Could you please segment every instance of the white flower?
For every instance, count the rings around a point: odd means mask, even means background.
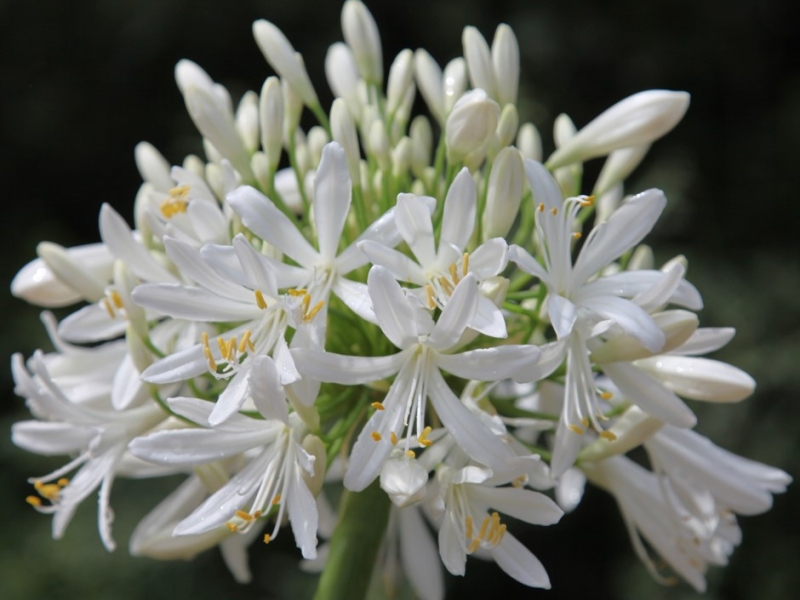
[[[468,466],[458,470],[443,465],[437,472],[439,495],[433,510],[443,515],[439,533],[439,553],[446,568],[454,575],[464,575],[467,555],[482,549],[488,551],[494,561],[509,575],[529,587],[550,588],[549,578],[541,562],[511,534],[506,532],[506,525],[501,522],[498,512],[489,512],[493,509],[531,524],[550,525],[559,521],[564,512],[549,498],[539,492],[513,487],[496,487],[509,482],[492,478],[491,471],[473,466]]]
[[[487,381],[493,381],[509,377],[537,360],[540,350],[534,346],[504,346],[451,354],[477,310],[478,289],[473,274],[468,274],[458,283],[436,324],[416,300],[407,298],[389,272],[379,265],[370,270],[368,285],[378,323],[389,340],[402,351],[392,356],[372,357],[348,356],[303,349],[292,350],[300,373],[320,380],[344,384],[361,384],[379,380],[398,372],[386,396],[362,430],[353,449],[344,482],[347,488],[359,492],[374,480],[398,440],[406,437],[405,450],[409,451],[412,436],[423,446],[430,445],[429,435],[431,428],[425,426],[426,402],[429,397],[441,421],[455,441],[472,459],[503,472],[516,460],[515,453],[460,401],[450,389],[439,369],[445,370],[457,376]]]
[[[315,458],[303,449],[301,442],[306,430],[295,414],[289,415],[285,396],[273,361],[269,357],[261,356],[256,359],[250,381],[252,400],[263,420],[236,414],[212,429],[203,428],[162,431],[133,441],[129,449],[136,456],[148,461],[182,467],[202,465],[244,453],[250,458],[247,464],[223,486],[176,526],[173,535],[192,535],[204,533],[226,525],[232,531],[246,532],[253,528],[261,516],[266,516],[274,506],[278,506],[276,521],[272,533],[265,536],[266,543],[278,535],[283,517],[287,512],[297,544],[305,558],[314,558],[316,552],[317,508],[306,480],[315,474]],[[207,425],[213,407],[212,403],[192,398],[174,398],[169,401],[170,408],[178,414],[199,424]]]
[[[425,495],[425,486],[428,480],[428,472],[418,462],[398,449],[395,449],[390,457],[385,461],[380,474],[380,486],[386,492],[393,504],[399,508],[404,508],[422,500]]]
[[[36,352],[25,368],[21,355],[15,353],[12,363],[16,394],[25,398],[30,409],[37,420],[17,422],[12,428],[12,439],[15,444],[32,452],[45,455],[59,455],[66,454],[74,456],[67,464],[45,476],[32,479],[37,492],[51,504],[45,505],[39,497],[31,496],[27,500],[40,512],[53,514],[53,537],[61,538],[79,504],[99,486],[98,527],[103,544],[111,551],[116,546],[110,534],[113,515],[109,505],[111,488],[121,460],[131,439],[147,431],[165,419],[167,415],[154,403],[123,411],[87,407],[77,404],[67,397],[49,375],[41,353]],[[65,476],[76,469],[77,473],[68,481]]]
[[[378,28],[371,14],[364,4],[358,0],[347,0],[343,6],[341,16],[341,25],[346,42],[352,50],[354,58],[362,77],[370,84],[381,85],[383,76],[383,67],[381,43]]]
[[[395,211],[397,227],[416,258],[417,264],[403,254],[376,241],[363,241],[358,246],[374,264],[387,268],[395,278],[422,286],[417,293],[422,303],[430,309],[443,308],[461,279],[471,272],[479,282],[496,276],[505,269],[507,245],[501,237],[488,240],[471,253],[464,252],[475,227],[477,195],[475,184],[468,170],[464,168],[455,178],[445,200],[439,244],[435,247],[433,224],[424,198],[410,194],[399,194]],[[491,337],[506,337],[505,321],[501,312],[489,298],[479,295],[476,317],[468,326]]]

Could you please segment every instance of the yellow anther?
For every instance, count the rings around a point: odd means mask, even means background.
[[[418,441],[422,446],[427,447],[431,446],[433,443],[432,441],[427,439],[427,435],[428,436],[432,430],[431,426],[427,426],[418,436]]]
[[[124,308],[124,304],[122,299],[119,293],[115,290],[110,293],[111,300],[116,308],[120,309]]]
[[[70,480],[67,478],[61,478],[56,482],[61,488],[65,487],[69,484]]]
[[[207,360],[210,370],[214,372],[217,370],[217,365],[214,358],[209,345],[209,337],[207,332],[202,332],[201,339],[203,344],[204,354]]]
[[[590,421],[587,417],[583,417],[581,420],[581,421],[584,426],[585,427],[589,427],[590,423]]]
[[[190,185],[184,185],[182,186],[178,186],[174,187],[169,190],[169,196],[174,197],[172,198],[187,196],[190,190]]]
[[[385,410],[385,408],[383,404],[377,401],[370,404],[375,410],[381,411]]]
[[[604,400],[608,400],[612,398],[614,393],[606,391],[602,392],[598,395]]]
[[[574,232],[572,235],[573,239],[577,240],[581,238],[582,237],[582,233],[580,232]]]
[[[467,515],[465,519],[466,531],[466,538],[470,540],[473,536],[473,520],[471,515]]]
[[[466,276],[469,270],[469,253],[465,252],[463,256],[462,265],[462,276]]]
[[[491,525],[489,533],[488,538],[486,538],[490,540],[494,538],[496,533],[500,526],[500,518],[498,512],[493,512],[491,516]]]
[[[307,293],[303,295],[301,303],[303,317],[304,321],[307,314],[310,306],[311,296]]]
[[[111,319],[116,319],[116,314],[113,308],[112,304],[105,296],[101,301],[103,307]]]
[[[265,544],[269,544],[271,540],[271,535],[269,534],[265,534],[263,538],[263,543]]]
[[[522,488],[527,482],[527,476],[523,475],[521,475],[512,481],[512,486],[516,488]]]
[[[40,498],[36,496],[30,495],[26,497],[26,502],[30,504],[32,506],[37,508],[42,506],[42,502]]]
[[[551,210],[551,214],[554,216],[556,216],[558,213],[558,209],[557,207],[553,207]]]
[[[259,290],[255,290],[254,293],[256,299],[256,303],[259,309],[267,309],[267,304],[264,297],[262,292]]]
[[[430,309],[434,309],[436,306],[434,298],[434,294],[431,284],[426,284],[425,288],[427,303]]]
[[[613,432],[606,430],[605,430],[599,433],[600,437],[610,441],[614,441],[618,438],[617,437]]]
[[[438,280],[448,295],[451,295],[454,289],[453,287],[447,279],[441,276]]]
[[[307,294],[307,290],[302,288],[298,288],[296,289],[290,289],[286,292],[291,296],[296,297],[306,296]]]
[[[457,284],[460,280],[455,263],[452,263],[449,268],[449,272],[452,278],[454,283]]]
[[[545,204],[540,202],[537,207],[537,209],[539,212],[543,212],[545,209]]]
[[[390,440],[392,444],[392,445],[396,445],[398,443],[398,439],[396,434],[393,430],[390,434]]]
[[[583,435],[584,434],[584,430],[577,426],[573,424],[568,424],[567,427],[573,432],[579,435]]]
[[[594,205],[595,197],[594,195],[591,195],[586,197],[586,198],[579,201],[579,204],[584,207],[589,207]]]
[[[376,442],[378,442],[382,440],[382,436],[379,432],[375,431],[374,430],[371,434],[372,439]]]
[[[243,520],[248,522],[252,522],[255,518],[250,514],[246,512],[241,510],[237,510],[235,513],[235,517],[236,516]]]
[[[238,532],[238,527],[234,524],[230,522],[227,522],[226,525],[227,527],[230,531],[235,533]]]
[[[316,315],[320,312],[324,305],[324,301],[320,301],[309,311],[306,309],[303,319],[304,322],[309,322],[313,320]],[[310,296],[306,296],[305,298],[309,298],[310,301]],[[304,305],[306,304],[304,298]]]
[[[233,360],[236,347],[236,343],[237,341],[235,335],[228,340],[225,346],[225,351],[226,349],[225,355],[227,360],[229,361]]]
[[[247,350],[254,351],[254,347],[251,341],[252,332],[248,328],[243,334],[238,346],[238,353],[242,354]]]
[[[416,458],[416,453],[415,455],[414,451],[409,449],[405,452],[405,456],[412,459]]]
[[[484,539],[487,530],[491,520],[489,516],[487,515],[482,522],[480,529],[478,533],[476,541]]]
[[[36,488],[39,494],[46,499],[52,501],[56,501],[60,495],[61,487],[56,484],[43,484]]]
[[[271,504],[274,506],[275,505],[280,504],[281,500],[281,494],[277,493],[274,497]]]
[[[479,548],[480,544],[480,539],[476,538],[472,540],[467,549],[467,553],[470,554],[474,552]]]
[[[507,524],[501,524],[498,528],[493,537],[491,541],[492,545],[497,546],[502,540],[506,532],[507,528]]]

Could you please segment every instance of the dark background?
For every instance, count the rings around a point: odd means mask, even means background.
[[[547,151],[552,150],[550,127],[558,111],[566,111],[579,127],[622,97],[646,88],[684,89],[692,93],[692,104],[681,126],[656,145],[627,188],[633,192],[654,185],[666,190],[670,206],[650,238],[660,261],[682,252],[690,259],[689,277],[704,294],[703,325],[735,325],[739,335],[718,357],[748,370],[760,383],[753,398],[735,406],[693,406],[701,417],[699,429],[725,448],[783,468],[797,477],[800,371],[800,259],[796,237],[799,209],[800,80],[796,2],[764,1],[616,0],[609,2],[504,0],[447,2],[370,2],[381,32],[386,64],[403,47],[425,47],[441,64],[461,53],[461,28],[472,23],[490,40],[497,23],[510,23],[519,39],[522,56],[521,117],[542,129]],[[250,22],[265,17],[280,26],[303,56],[324,106],[330,102],[322,68],[326,47],[341,38],[338,2],[286,1],[203,2],[198,0],[0,1],[0,131],[3,257],[0,278],[5,283],[34,255],[38,240],[51,240],[67,246],[98,240],[97,217],[101,202],[108,202],[129,219],[139,180],[133,160],[133,146],[142,139],[154,143],[173,164],[202,149],[173,80],[173,65],[182,57],[192,58],[229,89],[236,101],[246,89],[258,90],[270,71],[251,37]],[[170,564],[128,557],[125,547],[130,530],[174,482],[117,482],[114,492],[116,553],[106,554],[96,533],[94,498],[87,499],[62,542],[49,539],[50,520],[24,504],[31,487],[25,480],[63,463],[24,453],[9,442],[10,424],[25,417],[23,402],[12,394],[10,374],[0,370],[3,392],[0,491],[0,595],[3,599],[274,598],[310,596],[314,580],[295,571],[297,556],[288,529],[274,549],[255,545],[250,554],[256,583],[240,587],[232,581],[215,550],[190,563]],[[553,581],[553,592],[529,591],[506,577],[496,566],[471,559],[466,578],[448,579],[451,598],[481,598],[500,593],[509,598],[698,598],[688,586],[660,588],[634,557],[614,501],[593,488],[576,512],[552,528],[514,529],[543,561]],[[740,519],[745,539],[727,569],[710,569],[708,599],[793,598],[800,587],[798,495],[792,487],[767,515]],[[0,333],[3,356],[48,346],[35,308],[0,294],[4,318]]]

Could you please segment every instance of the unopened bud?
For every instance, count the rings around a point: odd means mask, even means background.
[[[614,424],[608,431],[606,436],[600,437],[592,443],[585,447],[578,455],[578,462],[594,462],[630,451],[649,439],[663,427],[664,423],[658,419],[649,415],[635,406],[630,406],[626,411]]]
[[[344,4],[341,16],[341,24],[345,40],[352,50],[356,64],[363,78],[372,84],[381,85],[383,77],[383,64],[381,44],[377,26],[371,14],[364,4],[358,0],[347,0]]]
[[[334,100],[331,110],[331,126],[333,138],[344,150],[351,180],[357,184],[359,181],[359,169],[360,153],[356,129],[351,115],[346,105],[346,101],[340,98]]]
[[[497,98],[497,86],[491,52],[485,39],[475,27],[467,26],[464,30],[462,36],[463,53],[468,67],[469,77],[473,87],[483,89],[492,98]]]
[[[610,154],[606,160],[594,186],[593,195],[598,196],[604,194],[618,184],[624,181],[642,161],[650,148],[650,143],[616,150]]]
[[[319,164],[324,146],[330,142],[330,140],[326,131],[322,126],[314,126],[308,131],[307,142],[311,167],[316,168]]]
[[[151,144],[147,142],[141,142],[136,145],[134,154],[136,165],[142,179],[146,182],[151,184],[156,190],[163,191],[167,191],[174,186],[173,182],[170,176],[170,167],[169,163],[157,149]]]
[[[496,237],[504,237],[510,230],[517,216],[525,183],[524,168],[521,153],[515,147],[505,147],[498,154],[493,164],[489,180],[485,207],[482,217],[482,235],[484,241]]]
[[[421,501],[425,495],[425,488],[428,478],[428,473],[415,459],[405,455],[396,450],[391,457],[384,463],[380,475],[380,486],[387,494],[395,506],[403,508]]]
[[[445,66],[442,77],[444,100],[445,115],[449,114],[458,100],[462,97],[466,89],[467,83],[467,69],[466,62],[463,58],[459,57],[452,60]]]
[[[438,64],[428,52],[423,49],[418,49],[414,56],[414,68],[417,84],[424,99],[432,115],[440,124],[444,124],[446,111],[445,107],[442,71]]]
[[[258,45],[267,60],[273,68],[284,80],[288,81],[297,92],[307,106],[317,106],[319,101],[301,58],[295,51],[291,44],[278,27],[265,20],[256,20],[253,25],[253,34]]]
[[[408,169],[411,158],[412,147],[412,143],[411,139],[407,137],[403,137],[395,146],[391,151],[392,167],[392,176],[399,179]]]
[[[354,118],[359,118],[362,103],[359,97],[359,83],[362,81],[351,50],[347,45],[340,41],[330,46],[325,59],[325,71],[329,86],[336,96],[344,99]]]
[[[447,150],[449,162],[454,163],[461,161],[470,153],[481,148],[495,134],[500,114],[500,109],[496,102],[489,98],[483,89],[474,89],[462,96],[456,104],[448,117],[445,128]]]
[[[280,161],[283,139],[284,110],[283,103],[283,97],[280,80],[275,77],[270,77],[264,82],[259,100],[259,109],[261,125],[261,144],[267,159],[270,170],[275,171]]]
[[[519,48],[517,40],[511,28],[505,24],[500,24],[496,30],[492,45],[491,53],[497,87],[497,100],[501,106],[516,103],[519,82],[520,66]]]
[[[524,158],[530,159],[539,162],[542,160],[542,146],[541,137],[536,127],[531,123],[525,123],[519,129],[517,137],[517,146]]]
[[[385,125],[380,119],[375,119],[370,126],[368,140],[370,150],[377,160],[380,167],[383,171],[388,171],[390,167],[389,140],[386,134]]]
[[[412,84],[413,72],[413,64],[414,54],[410,49],[405,49],[399,53],[393,62],[390,68],[387,87],[387,108],[388,114],[392,114],[398,109],[404,98],[410,85]]]
[[[410,136],[412,143],[411,155],[410,160],[411,167],[417,177],[420,177],[423,170],[431,164],[433,137],[432,129],[428,119],[420,115],[413,120],[410,127]]]

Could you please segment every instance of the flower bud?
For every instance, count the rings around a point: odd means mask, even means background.
[[[675,309],[651,315],[658,327],[663,331],[666,339],[664,347],[656,354],[661,354],[672,351],[685,343],[698,327],[699,321],[696,315],[689,311]],[[628,362],[652,356],[657,353],[645,349],[638,339],[630,335],[623,334],[618,336],[611,338],[595,348],[591,355],[592,362],[600,364],[618,362]]]
[[[463,53],[467,66],[472,87],[483,89],[492,98],[497,98],[497,86],[491,52],[484,38],[475,27],[467,26],[464,30],[462,36]]]
[[[489,98],[483,89],[474,89],[462,96],[455,105],[446,122],[445,130],[448,159],[451,163],[460,162],[470,153],[482,147],[495,134],[500,114],[500,109],[496,102]]]
[[[315,91],[302,61],[289,41],[277,27],[264,19],[253,22],[253,34],[260,49],[269,63],[277,73],[295,89],[306,105],[311,106],[317,106],[319,102]]]
[[[519,129],[517,137],[517,146],[524,158],[530,159],[541,163],[542,155],[542,146],[541,137],[536,127],[531,123],[525,123]]]
[[[323,443],[317,435],[309,434],[303,440],[302,445],[304,450],[314,458],[313,471],[315,472],[310,476],[305,471],[301,472],[309,490],[314,496],[318,495],[324,482],[326,469],[326,451]]]
[[[93,272],[89,270],[79,256],[57,244],[49,242],[40,242],[37,247],[37,253],[48,269],[60,283],[77,293],[79,297],[89,302],[95,302],[104,297],[106,284]],[[109,272],[113,263],[113,258],[109,263]],[[14,283],[12,283],[12,292],[14,289]]]
[[[390,167],[389,140],[386,134],[385,125],[382,120],[376,119],[370,125],[368,138],[369,142],[368,144],[370,151],[376,158],[380,167],[384,171],[388,171]]]
[[[409,87],[412,83],[413,75],[413,64],[414,54],[410,49],[405,49],[399,53],[393,62],[390,68],[387,87],[387,111],[389,115],[393,114],[401,105]]]
[[[618,184],[600,196],[596,197],[595,204],[596,208],[595,223],[597,225],[608,220],[617,209],[621,203],[623,198],[623,188],[622,184]]]
[[[664,423],[658,419],[649,415],[635,406],[631,406],[626,411],[614,424],[608,431],[607,435],[599,438],[584,448],[578,455],[578,462],[594,462],[608,458],[615,455],[626,453],[649,439],[663,427]]]
[[[440,124],[444,124],[446,111],[445,107],[442,70],[429,53],[423,49],[418,49],[414,55],[414,69],[416,81],[422,95],[432,115]]]
[[[201,178],[205,177],[204,176],[205,170],[205,165],[204,161],[195,155],[187,155],[182,163],[182,167],[186,170],[196,175]]]
[[[248,91],[243,95],[236,112],[235,117],[235,122],[237,130],[249,154],[254,153],[259,147],[260,140],[259,125],[258,95],[251,91]]]
[[[261,144],[267,159],[270,170],[274,172],[277,168],[280,161],[283,139],[284,107],[280,80],[275,77],[270,77],[264,82],[259,100],[259,108],[261,127]]]
[[[279,170],[275,175],[274,182],[274,187],[287,207],[296,213],[302,212],[303,206],[296,175],[292,167]]]
[[[359,97],[359,85],[362,81],[351,50],[347,45],[341,42],[337,42],[329,47],[325,61],[325,70],[328,83],[335,96],[339,97],[344,99],[353,117],[357,119],[360,114],[362,102]]]
[[[391,151],[392,167],[392,175],[395,179],[401,177],[408,169],[411,157],[412,145],[412,140],[408,137],[403,137],[395,146]]]
[[[619,102],[601,114],[582,129],[566,144],[559,148],[547,161],[547,166],[550,170],[569,164],[608,154],[617,149],[648,144],[669,132],[681,119],[687,110],[690,98],[688,93],[663,90],[649,90],[632,95]]]
[[[310,161],[312,168],[316,168],[318,166],[321,159],[323,147],[330,142],[330,140],[326,131],[322,126],[314,126],[309,130],[307,138],[307,143]]]
[[[345,40],[352,50],[356,64],[363,78],[369,83],[381,86],[383,75],[383,66],[381,44],[377,26],[371,14],[364,4],[358,0],[347,0],[344,4],[341,16],[341,24]]]
[[[170,176],[170,167],[169,163],[157,149],[151,144],[147,142],[139,142],[135,148],[135,162],[140,175],[144,181],[151,184],[156,189],[160,191],[167,191],[175,186]]]
[[[399,508],[403,508],[421,501],[425,495],[425,488],[428,478],[428,472],[416,460],[395,450],[392,456],[384,463],[380,475],[380,487],[386,492],[393,504]]]
[[[483,241],[496,237],[504,237],[510,230],[518,214],[525,181],[524,168],[521,153],[515,147],[505,147],[498,154],[493,164],[489,180],[485,207],[482,217],[482,231]]]
[[[518,114],[515,105],[511,104],[506,104],[502,110],[496,131],[489,152],[490,159],[494,159],[499,151],[511,145],[517,133],[518,123]]]
[[[631,271],[634,270],[653,269],[654,267],[655,261],[652,249],[648,245],[642,244],[636,247],[628,262],[627,269]]]
[[[351,115],[346,105],[346,101],[340,98],[334,100],[331,110],[331,127],[333,138],[344,150],[351,180],[357,185],[359,181],[359,170],[360,152],[356,129]]]
[[[583,170],[581,163],[575,163],[554,170],[553,175],[557,181],[564,197],[570,197],[579,194]],[[554,120],[554,141],[557,149],[566,143],[575,136],[576,129],[573,122],[568,115],[562,113]]]
[[[511,28],[507,24],[502,24],[497,27],[492,45],[491,54],[497,86],[497,100],[501,106],[508,104],[516,104],[520,70],[520,62],[518,42]]]
[[[428,119],[420,115],[413,120],[410,127],[410,136],[412,144],[410,162],[412,170],[417,177],[421,176],[423,170],[431,164],[431,159],[433,139],[432,129]]]
[[[616,150],[609,155],[605,162],[596,182],[592,193],[596,196],[602,195],[619,183],[623,182],[641,162],[650,148],[650,144],[644,144],[642,145]]]
[[[713,402],[738,402],[750,396],[755,388],[755,382],[750,375],[731,365],[718,361],[700,357],[669,355],[664,355],[637,361],[636,365],[659,379],[668,389],[685,398]]]
[[[444,100],[445,115],[449,114],[456,103],[463,95],[466,90],[467,82],[467,68],[465,60],[461,56],[450,61],[445,67],[442,77]]]

